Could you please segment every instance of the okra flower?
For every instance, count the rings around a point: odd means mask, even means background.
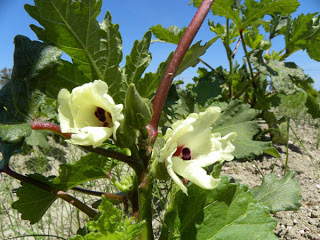
[[[164,163],[168,173],[176,184],[180,187],[183,192],[187,194],[187,189],[179,176],[184,178],[205,189],[214,189],[219,183],[221,179],[216,179],[209,175],[203,167],[209,166],[217,162],[228,161],[232,160],[235,157],[231,154],[235,149],[231,142],[235,139],[237,133],[230,133],[223,137],[222,138],[220,133],[211,133],[211,126],[219,117],[221,110],[217,107],[209,107],[206,111],[198,114],[194,113],[190,114],[185,120],[180,120],[174,123],[171,128],[168,129],[164,137],[165,145],[160,151],[160,157],[159,162]]]
[[[116,129],[120,126],[120,122],[123,118],[121,112],[123,108],[123,104],[116,105],[110,95],[108,95],[108,85],[104,82],[100,80],[97,80],[91,83],[87,83],[81,86],[74,88],[71,93],[66,89],[61,89],[58,95],[59,108],[58,108],[61,131],[64,133],[72,133],[71,138],[69,142],[73,144],[88,146],[91,145],[94,147],[100,146],[103,142],[112,136],[116,139]]]

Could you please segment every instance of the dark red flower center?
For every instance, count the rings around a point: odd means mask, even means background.
[[[175,153],[174,152],[173,156],[178,156],[182,158],[184,160],[191,160],[192,156],[191,158],[191,150],[189,148],[182,146],[178,147],[177,148],[177,149]]]
[[[95,112],[94,113],[95,117],[101,122],[103,123],[103,127],[112,127],[112,117],[110,113],[108,112],[107,111],[107,115],[104,109],[99,107],[97,107]]]

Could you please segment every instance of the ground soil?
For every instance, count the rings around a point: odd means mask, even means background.
[[[274,215],[278,222],[275,232],[279,239],[298,240],[303,239],[320,240],[320,179],[317,173],[320,173],[320,150],[316,148],[316,142],[318,130],[318,126],[311,126],[303,127],[299,125],[295,125],[294,129],[296,129],[298,136],[306,149],[304,150],[296,140],[292,137],[289,141],[289,148],[288,169],[296,172],[296,178],[300,184],[302,191],[303,200],[302,205],[298,211],[292,211],[280,212]],[[260,158],[251,162],[232,161],[224,165],[222,174],[231,175],[234,179],[239,181],[252,187],[260,185],[263,177],[260,171],[264,174],[270,173],[273,167],[273,172],[277,174],[279,178],[283,175],[284,168],[284,164],[286,157],[286,145],[276,145],[277,150],[281,153],[281,159],[277,160],[276,158],[265,155]],[[317,171],[315,165],[317,165]]]

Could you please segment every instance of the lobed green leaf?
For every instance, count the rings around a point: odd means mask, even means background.
[[[279,179],[276,175],[272,173],[264,176],[263,180],[261,185],[254,188],[250,190],[254,198],[260,203],[268,207],[271,213],[273,213],[281,211],[298,210],[302,203],[301,188],[297,180],[294,178],[295,174],[293,171],[289,171],[283,178]]]
[[[122,240],[124,239],[129,240],[133,240],[137,239],[139,235],[142,230],[145,223],[144,221],[138,222],[140,223],[135,222],[134,218],[130,218],[126,217],[126,218],[121,217],[121,213],[120,210],[113,206],[113,204],[107,201],[105,197],[102,197],[102,202],[99,208],[101,214],[97,220],[90,221],[86,224],[90,232],[90,233],[85,236],[75,236],[69,240]]]
[[[250,108],[249,104],[243,104],[239,101],[231,101],[227,107],[222,113],[212,128],[212,132],[222,133],[222,137],[223,136],[231,132],[237,132],[237,137],[233,144],[235,146],[235,150],[232,154],[237,158],[242,158],[246,156],[257,155],[263,154],[263,151],[267,149],[271,146],[271,142],[265,142],[252,140],[253,137],[258,133],[259,129],[258,123],[254,120],[257,114],[256,110]]]
[[[35,224],[40,220],[47,210],[57,198],[57,197],[49,192],[28,184],[22,182],[20,187],[17,191],[17,195],[19,199],[17,201],[13,202],[12,207],[17,210],[22,214],[21,217],[24,220],[29,220],[31,224]],[[43,183],[50,185],[49,179],[39,174],[33,174],[27,176],[29,177]]]
[[[252,239],[262,240],[269,239],[277,239],[273,232],[277,222],[273,219],[262,205],[256,202],[252,195],[248,190],[247,186],[229,183],[229,179],[223,176],[221,182],[217,188],[209,191],[200,188],[195,185],[188,186],[188,196],[180,192],[176,195],[175,205],[178,209],[178,214],[180,222],[179,230],[181,235],[181,239],[187,240],[196,239],[202,240],[209,239],[215,240],[222,239],[239,239],[237,240]]]
[[[107,12],[101,24],[96,19],[100,12],[102,1],[90,0],[71,1],[63,0],[52,0],[50,1],[34,0],[35,6],[25,5],[26,11],[44,27],[41,28],[31,24],[32,30],[36,33],[39,39],[52,44],[58,47],[70,56],[76,68],[74,71],[80,70],[84,74],[85,78],[91,81],[97,79],[104,81],[108,84],[110,91],[110,95],[114,98],[116,102],[121,102],[124,98],[126,87],[124,83],[119,65],[122,59],[122,41],[119,29],[119,25],[111,23],[111,14]]]
[[[185,27],[181,29],[179,27],[175,26],[171,26],[167,28],[164,28],[162,25],[158,24],[160,25],[152,26],[150,29],[155,36],[157,38],[161,41],[163,41],[169,43],[178,44],[180,40],[185,32],[187,28]]]

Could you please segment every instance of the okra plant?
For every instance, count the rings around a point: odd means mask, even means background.
[[[102,0],[34,0],[34,5],[25,5],[25,9],[40,25],[31,25],[39,40],[32,40],[20,35],[15,37],[14,64],[11,79],[0,91],[0,134],[2,158],[0,165],[0,171],[20,181],[22,186],[16,192],[18,198],[11,206],[20,212],[22,219],[37,223],[54,202],[59,198],[71,204],[89,217],[82,231],[70,238],[74,240],[89,239],[239,239],[277,239],[273,232],[277,223],[270,213],[299,209],[302,200],[300,187],[292,171],[287,171],[280,180],[272,173],[263,177],[262,184],[251,189],[241,183],[231,181],[228,176],[219,176],[224,162],[267,154],[279,156],[272,143],[287,141],[281,133],[281,120],[270,109],[281,105],[281,100],[298,93],[304,96],[302,102],[315,119],[320,116],[317,93],[312,86],[313,81],[294,63],[284,61],[288,56],[301,49],[306,51],[312,59],[319,61],[320,30],[318,14],[301,15],[294,19],[289,15],[299,7],[298,0],[247,0],[243,3],[238,0],[195,0],[190,3],[199,9],[188,27],[181,29],[174,26],[165,28],[160,25],[152,26],[141,39],[135,41],[123,67],[118,66],[122,61],[122,42],[118,24],[112,22],[111,13],[107,12],[102,22],[96,20],[101,8]],[[36,136],[36,132],[45,130],[60,136],[66,143],[80,147],[83,154],[78,161],[61,165],[57,176],[45,176],[37,173],[22,175],[11,168],[10,159],[26,145],[26,139]],[[186,69],[197,65],[206,51],[218,39],[222,40],[229,62],[229,70],[222,67],[214,68],[206,63],[210,70],[199,68],[199,77],[194,77],[194,83],[181,90],[176,86],[180,83],[173,82],[174,77]],[[151,60],[150,46],[153,35],[162,41],[178,45],[176,51],[160,64],[156,72],[144,73]],[[214,38],[203,45],[199,42],[191,43],[209,12],[226,18],[226,26],[209,20],[209,26]],[[94,192],[84,188],[82,183],[104,179],[106,185],[114,185],[115,192]],[[72,191],[97,195],[99,206],[95,208],[74,197]],[[279,52],[271,51],[271,39],[281,35],[285,35],[285,49]],[[233,60],[241,44],[245,53],[242,66]],[[264,118],[271,129],[262,132],[256,118]],[[116,175],[114,168],[120,164],[130,170]],[[46,109],[55,105],[56,118],[47,113]],[[62,52],[70,56],[70,62],[61,58]],[[270,142],[260,137],[270,133]],[[159,227],[153,224],[156,218],[160,221]],[[237,42],[236,49],[231,49],[232,43]],[[164,203],[157,206],[153,203],[157,201]],[[160,189],[162,195],[154,194]]]

